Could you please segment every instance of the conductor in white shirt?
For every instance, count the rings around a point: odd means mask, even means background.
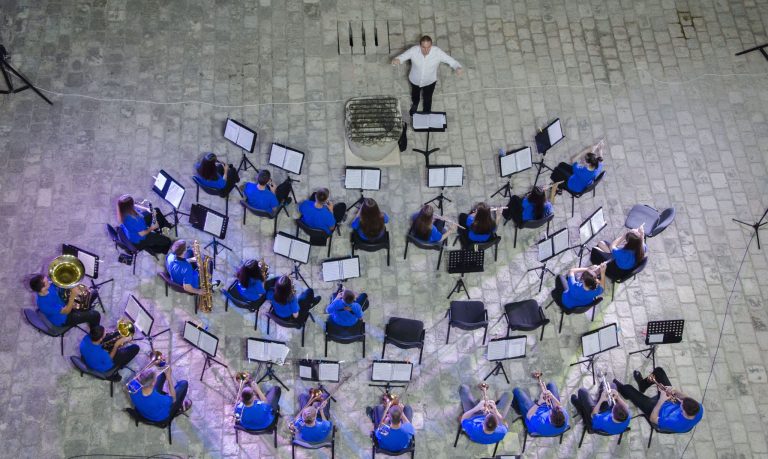
[[[392,65],[398,65],[410,60],[412,64],[409,76],[411,87],[412,106],[409,111],[411,117],[417,110],[422,93],[424,99],[423,112],[431,112],[432,97],[437,81],[437,69],[441,63],[446,63],[455,71],[457,76],[461,76],[463,70],[459,62],[454,59],[437,46],[433,46],[431,37],[426,35],[421,37],[419,45],[411,47],[392,61]]]

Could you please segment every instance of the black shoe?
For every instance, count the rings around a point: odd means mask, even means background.
[[[312,307],[313,307],[320,303],[321,299],[322,300],[321,296],[315,296],[313,299],[311,308]]]
[[[109,381],[114,382],[121,382],[122,380],[122,376],[117,372],[116,371],[113,375],[108,378]]]
[[[633,376],[637,384],[638,388],[638,390],[642,393],[643,393],[649,388],[651,384],[646,380],[638,370],[634,370],[633,372]]]
[[[373,411],[371,407],[366,407],[366,414],[368,417],[368,418],[372,419],[372,417]]]
[[[286,206],[292,203],[292,199],[291,197],[287,197],[284,201],[284,203]]]
[[[570,398],[571,402],[574,407],[578,407],[578,398],[576,394],[572,394]]]
[[[416,105],[412,105],[409,111],[409,115],[412,117],[417,110],[417,106]]]

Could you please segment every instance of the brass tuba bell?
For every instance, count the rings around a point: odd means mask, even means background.
[[[48,269],[48,274],[53,284],[60,288],[66,289],[70,289],[77,285],[84,276],[84,268],[83,264],[76,256],[70,255],[60,255],[50,262]]]

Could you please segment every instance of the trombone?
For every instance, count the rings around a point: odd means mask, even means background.
[[[149,354],[150,358],[150,362],[143,368],[139,371],[135,373],[134,377],[126,384],[126,388],[131,395],[135,394],[142,390],[142,386],[138,379],[141,374],[155,364],[163,369],[158,373],[161,374],[170,368],[162,352],[158,351],[151,351]]]
[[[389,411],[392,406],[399,404],[399,396],[386,391],[382,397],[386,402],[384,410],[383,415],[376,429],[380,436],[387,436],[391,430],[390,425],[384,422],[389,418]]]
[[[288,427],[289,431],[294,434],[296,433],[297,429],[296,423],[303,424],[303,420],[302,416],[303,412],[307,407],[312,406],[312,404],[321,399],[323,394],[323,390],[319,388],[310,388],[309,391],[310,397],[306,404],[299,410],[294,418],[291,422]],[[330,397],[329,397],[321,403],[320,407],[318,407],[318,411],[322,409]]]
[[[237,393],[235,399],[233,403],[234,407],[234,412],[233,416],[236,423],[240,421],[242,413],[238,411],[238,405],[241,400],[242,392],[246,384],[250,384],[252,378],[249,372],[241,371],[236,373],[234,378],[238,383],[238,388]]]

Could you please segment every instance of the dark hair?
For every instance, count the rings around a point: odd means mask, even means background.
[[[45,277],[41,274],[34,274],[29,280],[29,285],[32,290],[38,293],[44,288],[44,283]]]
[[[329,192],[328,188],[322,187],[316,190],[314,194],[315,200],[317,202],[321,204],[325,203],[328,200],[330,192]]]
[[[89,335],[91,340],[91,341],[95,342],[102,338],[102,337],[104,333],[104,327],[100,325],[96,325],[92,327],[91,326]]]
[[[258,184],[263,186],[267,184],[270,180],[271,179],[271,175],[269,171],[265,169],[263,169],[258,173],[257,180]]]
[[[550,416],[550,420],[553,426],[558,428],[562,427],[565,423],[565,416],[563,411],[561,407],[556,406],[552,408]]]
[[[700,403],[690,397],[686,397],[682,399],[682,407],[684,412],[689,416],[696,416],[699,412],[701,408]]]
[[[597,286],[597,280],[593,273],[589,271],[584,271],[581,277],[582,284],[589,290],[594,290]]]
[[[217,159],[215,153],[207,153],[203,158],[198,164],[197,171],[198,175],[204,179],[209,180],[217,180],[219,176],[217,168]]]
[[[641,237],[636,234],[635,232],[631,231],[626,236],[626,241],[623,249],[629,250],[634,252],[636,265],[645,257],[645,253],[643,245],[643,241]]]
[[[625,421],[628,417],[628,412],[624,406],[617,403],[613,406],[612,413],[613,417],[616,421],[621,422]]]
[[[490,209],[486,203],[482,202],[475,205],[475,216],[472,224],[470,228],[474,233],[481,234],[487,234],[492,233],[495,229],[495,223],[491,215]]]
[[[145,388],[152,386],[155,382],[156,377],[156,373],[154,369],[150,367],[142,371],[138,376],[138,380],[142,387]]]
[[[186,251],[187,247],[185,240],[181,239],[179,239],[173,243],[170,249],[170,251],[176,255],[178,257],[179,257],[183,256]]]
[[[355,301],[356,297],[355,293],[351,290],[349,289],[345,289],[343,293],[342,300],[346,303],[352,303]]]
[[[369,239],[374,239],[380,236],[384,230],[384,217],[375,200],[371,198],[365,198],[362,204],[359,219],[360,228],[363,234]]]
[[[236,277],[239,283],[244,287],[249,287],[252,279],[258,280],[263,282],[265,281],[262,270],[260,269],[258,260],[250,259],[243,264],[238,270],[236,274]]]
[[[483,424],[486,430],[495,431],[498,425],[498,421],[495,415],[491,413],[490,413],[486,415],[486,416]]]
[[[242,390],[241,395],[241,399],[244,404],[250,404],[253,400],[255,395],[253,390],[249,387],[246,387]]]
[[[429,204],[425,204],[420,210],[416,217],[414,218],[412,226],[412,234],[419,239],[425,240],[429,240],[431,231],[432,231],[434,210]]]
[[[420,44],[425,42],[432,43],[432,38],[428,35],[423,35],[420,39],[419,44],[420,42]]]
[[[283,275],[276,282],[274,288],[274,300],[280,304],[284,304],[288,302],[292,297],[294,295],[292,282],[289,276]]]
[[[124,194],[118,198],[117,205],[117,217],[119,222],[123,223],[126,216],[129,215],[136,216],[138,215],[134,207],[134,199],[129,194]]]
[[[533,205],[534,209],[534,218],[538,220],[545,217],[545,205],[548,201],[546,195],[541,187],[537,186],[534,186],[527,196],[528,201]]]
[[[586,164],[595,169],[599,166],[599,163],[603,161],[603,158],[591,152],[590,152],[586,154],[585,159]]]
[[[401,422],[402,415],[402,411],[400,407],[396,405],[395,405],[390,408],[389,412],[390,418],[392,423],[397,424]]]

